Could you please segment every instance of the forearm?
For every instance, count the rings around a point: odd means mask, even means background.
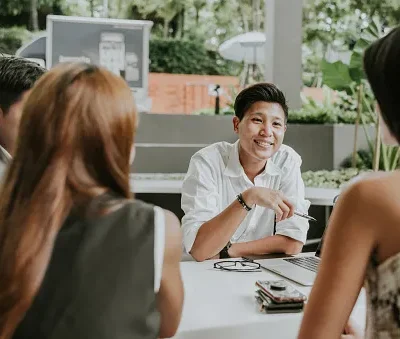
[[[195,241],[190,252],[193,257],[198,261],[202,261],[210,258],[218,254],[222,249],[230,240],[232,236],[235,232],[248,213],[236,199],[223,211],[215,217],[202,225],[197,233]]]
[[[183,306],[184,293],[183,289],[183,285],[182,281],[179,275],[179,280],[175,281],[174,288],[170,288],[167,290],[160,289],[160,291],[157,296],[158,309],[161,315],[160,330],[159,334],[160,338],[168,338],[174,336],[180,323]]]
[[[257,240],[246,242],[233,244],[229,250],[229,255],[232,257],[239,257],[253,255],[260,255],[270,253],[275,253],[296,254],[300,253],[302,249],[303,244],[299,241],[282,235],[273,235]]]

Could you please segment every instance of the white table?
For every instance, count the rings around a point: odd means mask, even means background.
[[[181,268],[185,292],[185,298],[182,319],[175,339],[202,339],[206,338],[231,339],[266,339],[270,338],[289,339],[296,338],[300,325],[303,313],[267,314],[260,313],[254,299],[255,281],[259,279],[283,279],[269,271],[255,272],[233,272],[219,271],[213,268],[213,264],[217,259],[203,262],[181,262]],[[365,327],[365,294],[362,292],[353,311],[352,316],[360,327]],[[293,283],[299,290],[308,295],[312,288],[306,287]]]

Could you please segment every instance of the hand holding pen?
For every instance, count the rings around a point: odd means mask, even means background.
[[[245,205],[251,208],[255,205],[262,206],[271,209],[275,211],[276,219],[277,222],[284,220],[291,217],[295,215],[305,218],[309,220],[315,221],[315,219],[311,217],[306,214],[296,211],[294,206],[284,195],[281,191],[275,190],[268,188],[255,186],[245,191],[240,195]]]

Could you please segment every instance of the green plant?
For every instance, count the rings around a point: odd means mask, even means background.
[[[324,110],[318,111],[310,111],[304,108],[296,111],[290,111],[288,117],[288,123],[299,124],[333,124],[337,122],[336,117],[329,112],[323,111]]]
[[[386,171],[391,171],[399,167],[400,150],[399,147],[388,146],[381,143],[379,132],[379,120],[371,90],[365,80],[365,75],[363,69],[363,55],[366,47],[383,35],[383,26],[375,17],[368,27],[362,33],[360,38],[356,43],[352,52],[349,65],[347,65],[340,61],[333,63],[329,63],[323,59],[322,65],[323,81],[331,88],[344,91],[351,95],[348,97],[342,95],[342,104],[348,103],[354,108],[354,102],[351,102],[350,98],[354,99],[361,86],[360,97],[360,111],[360,117],[363,129],[367,139],[370,151],[374,154],[374,158],[372,167],[376,170],[381,168]],[[374,137],[371,137],[366,129],[366,125],[372,122],[376,127],[376,133]]]
[[[337,92],[334,99],[334,91],[326,86],[322,86],[324,101],[319,102],[310,97],[302,96],[303,105],[301,109],[296,111],[292,111],[289,113],[288,122],[292,123],[307,124],[328,124],[343,123],[350,124],[354,123],[357,114],[353,111],[345,109],[340,103],[337,98],[339,95]]]
[[[381,161],[383,169],[383,170],[387,171],[391,171],[395,170],[399,167],[400,149],[398,146],[388,146],[381,143],[381,148],[380,152],[381,156]]]
[[[213,51],[207,50],[202,42],[194,40],[193,41],[185,40],[152,38],[150,41],[149,53],[150,57],[150,72],[163,73],[186,74],[222,75],[236,75],[235,71],[236,63],[222,59],[217,52]]]
[[[345,184],[351,179],[364,172],[358,169],[354,168],[349,168],[345,169],[342,169],[330,171],[326,170],[313,171],[309,171],[302,173],[303,180],[306,187],[331,188],[339,188]]]
[[[363,69],[363,55],[366,47],[383,35],[383,27],[379,19],[373,18],[367,28],[363,30],[352,51],[349,64],[346,64],[340,60],[332,63],[322,59],[321,65],[322,75],[324,84],[335,90],[345,91],[351,93],[351,83],[361,84],[362,79],[365,79],[365,75]]]
[[[24,28],[22,27],[14,27],[10,28],[0,28],[0,53],[8,54],[12,55],[27,41],[33,37],[33,34]]]
[[[355,166],[357,169],[364,170],[368,170],[372,169],[373,155],[373,154],[368,148],[367,150],[363,149],[364,150],[358,150],[356,156],[356,162]],[[350,168],[353,166],[352,161],[352,155],[347,156],[342,162],[340,166],[343,168]]]

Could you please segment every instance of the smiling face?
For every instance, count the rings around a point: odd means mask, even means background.
[[[235,116],[233,120],[234,127],[234,131],[238,134],[240,145],[239,157],[243,167],[252,163],[262,162],[264,167],[266,161],[277,152],[283,141],[286,128],[285,114],[280,104],[262,101],[258,101],[251,105],[249,109],[246,111],[242,120]]]

